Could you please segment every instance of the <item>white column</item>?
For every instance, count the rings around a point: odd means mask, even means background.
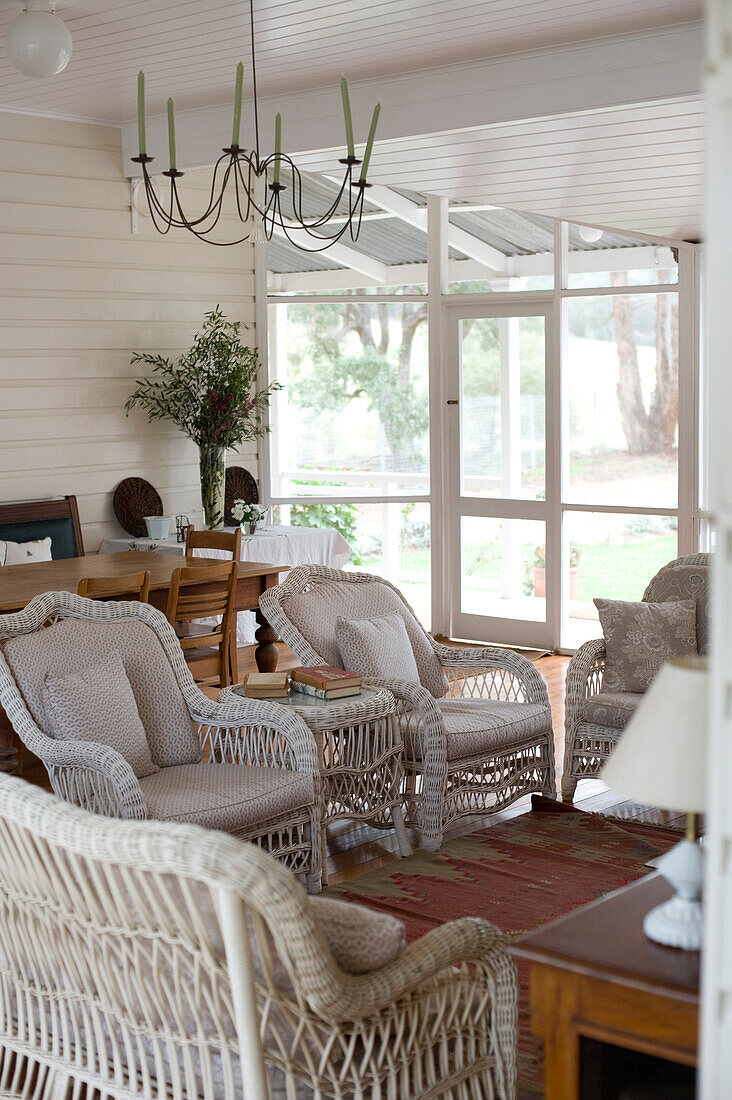
[[[449,509],[448,477],[452,477],[457,485],[457,473],[448,470],[448,432],[458,430],[458,406],[447,406],[446,373],[447,369],[443,298],[448,293],[448,200],[431,194],[428,198],[428,317],[430,412],[431,530],[431,576],[432,632],[450,634],[452,603],[459,598],[459,563],[454,559],[458,554],[459,538],[457,509]]]
[[[715,1100],[732,1095],[732,832],[732,576],[732,474],[730,424],[732,404],[732,373],[729,366],[729,350],[732,345],[732,209],[729,199],[729,182],[732,175],[732,11],[727,0],[709,0],[707,7],[708,27],[707,87],[708,99],[707,132],[707,222],[705,236],[709,243],[706,288],[708,314],[709,496],[716,536],[711,606],[712,616],[712,647],[710,665],[710,748],[705,887],[705,945],[703,957],[701,1075],[699,1095],[702,1100]]]

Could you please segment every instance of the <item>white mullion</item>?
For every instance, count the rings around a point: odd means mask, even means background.
[[[678,505],[679,509],[678,542],[679,555],[693,554],[699,549],[698,508],[698,440],[699,394],[698,382],[700,339],[700,321],[698,309],[699,288],[697,258],[695,252],[681,249],[679,256],[678,356],[679,360],[678,395]]]
[[[264,389],[271,380],[269,376],[268,320],[267,285],[267,252],[265,243],[254,245],[255,305],[255,321],[259,362],[258,386]],[[271,433],[267,431],[258,448],[258,478],[260,499],[264,507],[269,507],[271,500],[271,483],[272,449],[276,444]],[[270,408],[264,407],[262,420],[267,429],[270,425]]]
[[[679,293],[679,283],[671,283],[669,284],[650,284],[636,285],[577,288],[565,288],[561,292],[564,297],[576,297],[622,295],[639,295],[665,293]]]
[[[675,517],[679,516],[679,508],[658,508],[642,506],[613,504],[607,505],[596,503],[581,503],[563,502],[561,508],[563,512],[579,512],[617,514],[649,515]]]
[[[341,504],[365,505],[370,504],[401,503],[432,503],[432,498],[430,494],[419,495],[379,496],[375,495],[361,496],[350,494],[341,496],[293,496],[273,498],[271,502],[273,506],[286,505]]]
[[[552,648],[559,648],[564,598],[565,559],[569,552],[564,543],[561,506],[564,470],[563,451],[567,448],[563,431],[565,395],[563,380],[564,347],[566,342],[564,336],[563,301],[560,292],[567,282],[569,266],[568,223],[556,220],[554,227],[554,290],[546,340],[545,400],[546,496],[549,506],[547,517],[545,566],[547,611],[547,621],[551,634]]]
[[[448,292],[448,201],[443,197],[427,196],[428,308],[429,407],[430,423],[430,484],[432,503],[431,516],[431,607],[433,632],[449,634],[451,627],[450,579],[454,552],[453,540],[448,537],[452,526],[450,503],[450,479],[454,476],[450,466],[450,435],[446,387],[450,353],[445,338],[445,316],[442,303]]]
[[[426,294],[417,294],[319,294],[301,293],[288,295],[269,292],[267,297],[270,304],[306,305],[311,304],[342,304],[347,303],[392,304],[428,301]]]

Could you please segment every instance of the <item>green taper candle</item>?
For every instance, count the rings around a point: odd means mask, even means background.
[[[355,153],[353,128],[349,96],[348,88],[346,79],[343,75],[340,82],[345,124],[347,143],[347,153],[348,157],[354,157]]]
[[[233,128],[232,145],[237,147],[239,144],[242,106],[243,84],[243,63],[240,61],[237,66],[236,73]]]
[[[138,134],[139,156],[146,156],[146,135],[145,112],[145,80],[144,73],[141,69],[138,74]]]
[[[380,112],[380,103],[377,103],[374,110],[360,173],[360,182],[365,182],[368,169],[372,153],[376,129]]]
[[[282,123],[281,114],[278,112],[275,117],[275,155],[273,179],[274,183],[279,184],[280,178],[281,156],[281,139]]]
[[[170,164],[170,171],[176,170],[176,153],[175,132],[174,107],[172,98],[169,98],[167,102],[168,128]]]

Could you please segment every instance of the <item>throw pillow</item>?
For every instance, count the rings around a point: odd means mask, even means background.
[[[380,617],[352,620],[341,618],[336,621],[335,635],[343,667],[366,678],[379,678],[407,680],[416,683],[421,682],[414,654],[404,621],[399,614],[394,613]]]
[[[697,653],[696,623],[696,602],[692,600],[677,600],[663,603],[631,602],[617,600],[595,599],[606,644],[606,661],[602,686],[602,692],[645,692],[663,663],[672,658]]]
[[[51,547],[52,543],[51,536],[38,540],[19,542],[0,540],[0,566],[7,566],[37,562],[52,561]]]
[[[47,674],[44,681],[46,704],[51,731],[57,740],[74,740],[101,743],[114,749],[128,761],[138,779],[159,771],[153,762],[132,689],[119,653],[114,652],[102,663],[76,673],[54,676]]]
[[[404,922],[387,914],[374,912],[360,905],[323,897],[312,897],[308,900],[322,928],[333,957],[342,970],[352,974],[360,974],[379,969],[393,961],[406,947],[406,934]]]

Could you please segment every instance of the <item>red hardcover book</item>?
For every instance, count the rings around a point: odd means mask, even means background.
[[[328,665],[319,666],[300,666],[290,671],[291,679],[326,691],[333,688],[356,686],[361,686],[361,677],[351,672]]]

